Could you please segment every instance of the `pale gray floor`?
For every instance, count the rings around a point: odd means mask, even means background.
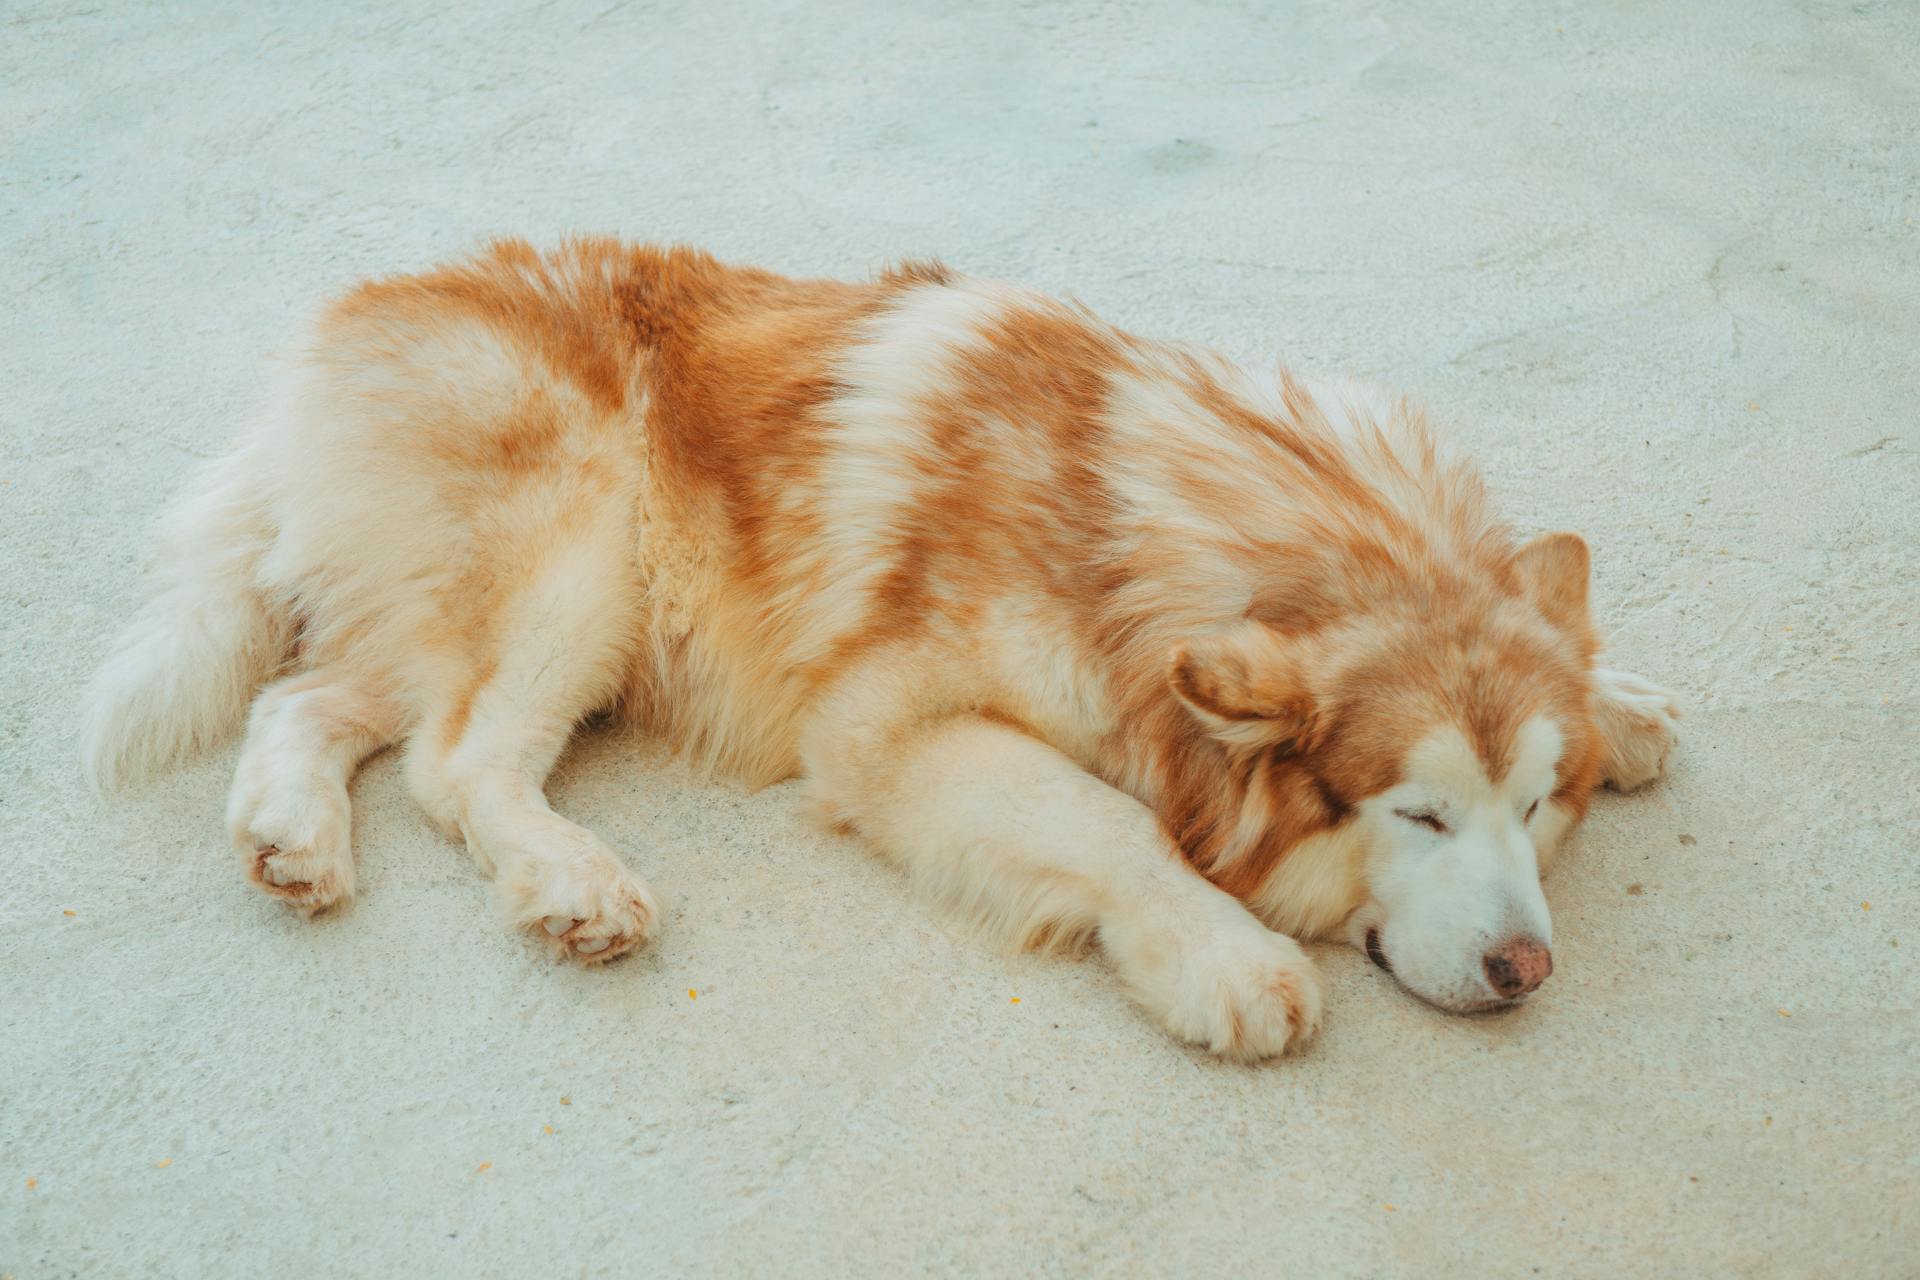
[[[1920,873],[1916,872],[1920,335],[1920,7],[1842,3],[1061,6],[728,5],[696,18],[636,4],[102,4],[0,0],[0,707],[0,1273],[32,1276],[809,1274],[1910,1275],[1920,1269]],[[500,231],[550,238],[574,228],[687,240],[788,270],[858,275],[909,252],[1074,293],[1126,325],[1316,370],[1353,370],[1417,392],[1476,450],[1518,524],[1585,530],[1619,658],[1685,692],[1690,709],[1672,781],[1634,798],[1602,797],[1551,884],[1558,971],[1535,1005],[1500,1020],[1454,1020],[1410,1001],[1350,951],[1321,947],[1332,1007],[1324,1038],[1304,1058],[1248,1071],[1175,1047],[1131,1010],[1100,963],[997,958],[951,936],[860,848],[810,831],[788,786],[749,797],[608,734],[584,742],[556,779],[558,804],[618,845],[674,903],[660,949],[598,973],[557,968],[495,927],[467,856],[427,830],[384,759],[356,787],[362,899],[337,917],[304,924],[245,885],[219,834],[230,749],[103,807],[81,791],[70,743],[75,694],[126,610],[146,527],[196,461],[220,449],[261,391],[260,366],[310,300],[361,273],[418,266]]]

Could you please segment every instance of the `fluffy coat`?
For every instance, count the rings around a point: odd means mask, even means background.
[[[1526,815],[1527,864],[1550,853],[1603,777],[1630,786],[1657,772],[1671,738],[1671,702],[1662,690],[1597,668],[1583,542],[1558,534],[1522,547],[1494,516],[1475,470],[1440,448],[1419,409],[1362,387],[1253,374],[1207,352],[1138,338],[1036,293],[912,263],[865,284],[790,279],[681,250],[582,239],[546,254],[514,241],[438,271],[363,284],[321,311],[266,416],[164,527],[149,596],[96,681],[86,733],[90,769],[109,783],[216,741],[253,704],[228,816],[234,845],[259,888],[311,912],[353,893],[346,784],[362,757],[404,743],[411,790],[494,878],[512,922],[570,957],[605,961],[647,941],[661,917],[657,898],[608,848],[547,806],[544,778],[582,717],[617,707],[710,767],[761,785],[799,774],[825,822],[863,835],[958,916],[1013,946],[1067,945],[1094,934],[1143,1004],[1177,1035],[1239,1058],[1276,1053],[1310,1034],[1322,1013],[1318,978],[1293,939],[1336,936],[1376,901],[1384,837],[1367,804],[1407,781],[1413,748],[1450,725],[1492,796],[1539,720],[1546,810]]]

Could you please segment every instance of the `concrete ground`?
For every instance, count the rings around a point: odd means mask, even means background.
[[[1918,866],[1920,391],[1920,8],[1901,3],[1106,5],[570,4],[165,4],[0,0],[0,778],[0,1275],[912,1275],[1920,1275],[1920,870]],[[149,521],[256,404],[263,361],[313,299],[363,273],[420,266],[498,231],[549,239],[574,228],[689,241],[791,271],[858,275],[907,253],[1073,293],[1125,325],[1316,370],[1353,370],[1417,392],[1475,449],[1518,524],[1586,531],[1618,660],[1682,690],[1690,708],[1671,780],[1635,797],[1602,797],[1550,884],[1558,973],[1533,1005],[1498,1019],[1453,1019],[1410,1000],[1350,950],[1319,947],[1332,1013],[1305,1056],[1249,1071],[1174,1045],[1132,1010],[1101,963],[997,957],[956,938],[859,847],[809,829],[788,786],[745,795],[611,732],[587,737],[556,777],[557,804],[613,841],[674,904],[659,949],[596,973],[560,968],[496,927],[467,856],[428,830],[384,758],[356,786],[361,899],[307,924],[250,889],[220,835],[231,748],[105,804],[82,791],[70,739],[77,692],[127,610]]]

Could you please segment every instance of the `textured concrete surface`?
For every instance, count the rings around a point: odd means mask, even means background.
[[[1920,9],[1905,3],[1123,5],[727,6],[112,4],[0,0],[0,1073],[0,1275],[805,1274],[1914,1275],[1920,1268],[1920,871],[1916,871],[1920,336]],[[1130,1009],[1101,965],[991,956],[952,936],[858,847],[811,832],[787,787],[747,796],[609,732],[587,738],[558,774],[558,803],[618,845],[675,904],[659,950],[599,973],[561,969],[496,929],[466,855],[429,832],[383,759],[356,786],[359,904],[308,925],[247,887],[219,835],[228,751],[103,805],[80,790],[70,742],[75,694],[126,609],[146,528],[195,460],[219,450],[260,393],[259,365],[310,300],[360,273],[423,264],[500,230],[548,238],[574,228],[689,240],[790,270],[858,274],[909,252],[1074,293],[1127,325],[1411,388],[1474,446],[1519,524],[1584,529],[1597,549],[1597,594],[1621,661],[1685,691],[1687,736],[1670,782],[1634,798],[1603,797],[1551,883],[1558,973],[1533,1006],[1502,1019],[1450,1019],[1409,1000],[1350,951],[1320,947],[1332,1004],[1325,1036],[1304,1058],[1244,1071],[1174,1046]]]

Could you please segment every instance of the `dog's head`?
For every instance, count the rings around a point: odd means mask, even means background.
[[[1495,573],[1470,582],[1432,578],[1382,607],[1301,627],[1256,617],[1188,643],[1175,656],[1171,679],[1175,691],[1214,737],[1253,759],[1250,801],[1288,841],[1316,828],[1356,833],[1349,901],[1362,903],[1347,921],[1348,938],[1412,992],[1443,1008],[1462,1012],[1500,1007],[1524,998],[1551,972],[1551,924],[1540,881],[1540,859],[1581,815],[1598,778],[1602,743],[1591,703],[1593,636],[1587,606],[1588,552],[1577,535],[1553,533],[1526,545]]]

